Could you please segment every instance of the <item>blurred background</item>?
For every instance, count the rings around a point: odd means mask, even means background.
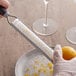
[[[33,49],[35,48],[23,37],[6,22],[8,21],[4,18],[3,17],[0,21],[0,76],[15,76],[15,72],[14,71],[16,62],[20,56],[32,50]],[[62,47],[68,45],[66,46],[71,46],[76,49],[76,45],[74,45],[67,41],[65,35],[66,31],[70,28],[74,26],[76,26],[76,0],[51,0],[49,1],[48,14],[48,18],[51,18],[57,21],[59,26],[57,32],[49,36],[41,36],[37,34],[42,40],[50,46],[55,46],[57,44],[61,44]],[[8,10],[11,14],[16,16],[25,24],[33,31],[32,28],[33,23],[38,19],[40,18],[44,18],[45,15],[44,6],[43,0],[9,0],[11,4],[10,5],[9,9]]]

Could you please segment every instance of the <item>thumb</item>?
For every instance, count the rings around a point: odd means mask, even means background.
[[[63,60],[62,51],[61,45],[56,45],[55,49],[54,50],[54,58],[53,56],[54,62],[55,62]]]

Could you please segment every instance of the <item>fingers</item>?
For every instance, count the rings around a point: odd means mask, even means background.
[[[7,0],[0,0],[0,5],[1,5],[7,9],[9,6],[9,1]]]
[[[58,72],[53,75],[55,76],[73,76],[71,74],[64,71],[65,72]]]
[[[54,55],[54,62],[55,62],[59,61],[63,59],[62,53],[62,49],[60,45],[56,45],[55,49],[54,52],[55,50]]]

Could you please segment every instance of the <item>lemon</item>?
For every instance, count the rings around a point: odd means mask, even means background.
[[[76,57],[76,53],[75,49],[69,46],[64,46],[63,48],[62,46],[63,57],[65,60],[69,60],[75,57]]]

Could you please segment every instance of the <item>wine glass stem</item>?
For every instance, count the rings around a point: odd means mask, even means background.
[[[47,23],[48,11],[48,4],[49,3],[45,4],[45,23],[47,27]]]

